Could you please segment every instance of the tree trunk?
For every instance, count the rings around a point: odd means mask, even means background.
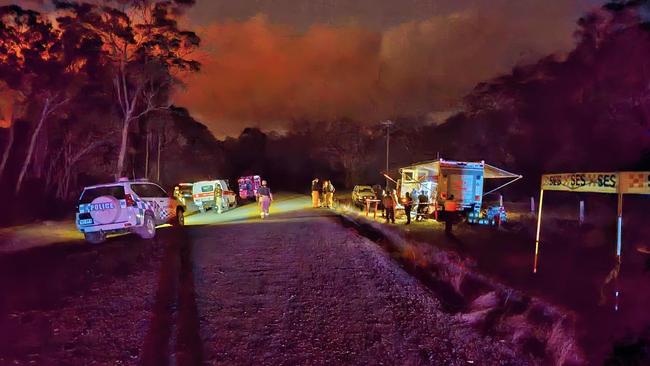
[[[45,186],[45,192],[52,192],[52,187],[54,180],[55,171],[65,148],[60,148],[57,152],[55,156],[50,160],[48,168],[46,173]]]
[[[128,133],[130,125],[131,120],[130,116],[126,116],[123,123],[120,148],[118,158],[117,171],[116,169],[115,176],[116,180],[120,178],[124,171],[124,164],[126,153],[128,138]]]
[[[8,140],[2,157],[2,161],[0,163],[0,182],[2,179],[11,150],[13,146],[15,134],[15,122],[14,117],[13,113],[10,123]]]
[[[160,173],[161,153],[161,148],[162,136],[162,132],[158,137],[158,142],[157,161],[157,182],[160,182]]]
[[[57,198],[64,200],[67,197],[68,193],[69,183],[71,172],[71,167],[66,165],[66,166],[62,175],[61,176],[61,181],[58,188],[57,193]]]
[[[149,174],[149,168],[150,140],[150,135],[149,131],[147,131],[146,140],[146,149],[145,168],[145,178],[148,179],[149,177],[148,172]]]
[[[35,146],[37,138],[42,127],[50,111],[50,104],[51,102],[49,98],[47,98],[41,114],[41,117],[35,129],[32,134],[26,157],[23,163],[23,165],[16,184],[15,193],[18,193],[20,190],[27,170],[30,164]]]
[[[48,145],[49,142],[47,137],[48,135],[48,125],[44,124],[41,131],[37,137],[34,151],[30,167],[29,174],[39,179],[43,178],[45,170],[45,166],[48,155],[49,146]]]

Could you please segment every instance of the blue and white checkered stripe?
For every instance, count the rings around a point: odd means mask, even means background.
[[[145,211],[149,209],[150,209],[150,207],[147,202],[143,201],[138,199],[138,200],[135,201],[136,204],[136,208],[138,209],[138,214],[140,215],[144,215]]]
[[[152,211],[157,220],[166,220],[170,219],[172,215],[168,209],[160,206],[158,202],[154,201],[146,201],[141,199],[137,197],[134,197],[136,213],[137,224],[140,224],[143,220],[146,211]],[[90,213],[92,210],[91,204],[80,204],[79,207],[79,213]],[[120,208],[127,208],[126,200],[119,200]]]
[[[138,209],[138,216],[142,215],[143,218],[145,210],[149,210],[153,212],[155,217],[160,220],[163,221],[170,219],[170,212],[165,208],[161,207],[159,203],[153,200],[149,201],[137,200],[136,205]]]
[[[156,204],[158,207],[161,220],[166,221],[170,219],[171,217],[170,210],[169,210],[166,208],[160,207],[156,202]]]

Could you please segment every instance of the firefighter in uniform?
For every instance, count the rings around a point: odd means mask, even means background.
[[[220,214],[222,213],[223,199],[223,191],[220,185],[216,183],[215,192],[215,212],[219,213]]]
[[[325,204],[324,202],[325,207],[329,208],[333,208],[333,198],[335,190],[334,186],[333,185],[330,180],[328,180],[324,182],[323,190],[325,195],[324,200]]]
[[[319,180],[320,179],[316,178],[312,181],[311,186],[312,206],[314,208],[318,208],[320,205],[320,193]]]
[[[261,185],[257,191],[257,198],[260,209],[260,215],[262,219],[263,219],[269,216],[269,211],[271,203],[273,200],[273,196],[270,189],[267,185],[267,181],[262,179]]]

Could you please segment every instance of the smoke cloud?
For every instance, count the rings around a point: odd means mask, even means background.
[[[380,35],[356,27],[338,28],[314,26],[302,34],[289,27],[272,24],[263,16],[257,16],[245,22],[227,22],[223,24],[214,24],[199,30],[205,47],[200,58],[203,64],[202,72],[186,81],[188,88],[178,96],[177,103],[188,107],[215,130],[236,134],[243,125],[262,124],[264,128],[281,127],[287,120],[304,118],[315,119],[330,119],[345,115],[359,118],[368,104],[376,82],[381,41]]]
[[[292,26],[273,23],[264,15],[258,15],[243,21],[232,20],[209,24],[197,29],[203,40],[203,71],[187,80],[187,88],[178,94],[175,102],[188,108],[218,135],[236,134],[245,126],[257,126],[267,129],[280,129],[293,120],[351,118],[370,122],[399,115],[426,115],[457,108],[460,100],[476,83],[509,71],[515,65],[532,61],[547,54],[567,52],[574,46],[573,33],[578,4],[570,1],[541,2],[530,0],[517,1],[495,0],[488,6],[472,7],[418,21],[404,22],[380,31],[357,25],[313,25],[304,31]]]

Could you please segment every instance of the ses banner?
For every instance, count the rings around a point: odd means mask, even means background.
[[[579,192],[611,193],[636,194],[650,194],[650,172],[593,172],[591,173],[578,173],[548,174],[542,176],[542,189],[547,190]]]
[[[542,175],[542,189],[547,190],[581,192],[614,193],[618,193],[619,173],[575,173],[553,174]]]

